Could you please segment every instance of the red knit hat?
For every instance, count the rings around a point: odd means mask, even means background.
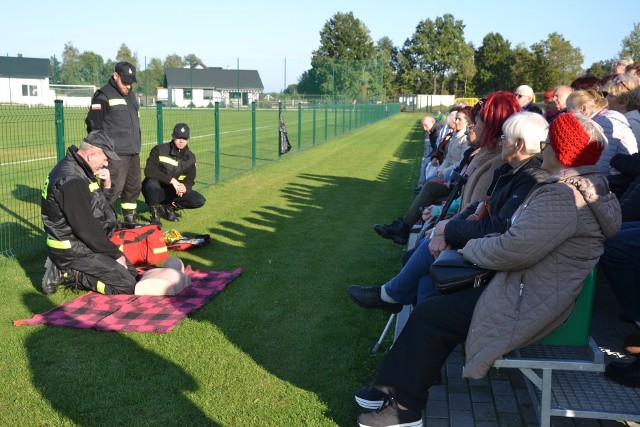
[[[551,145],[558,160],[564,165],[570,167],[577,167],[587,165],[593,165],[598,161],[603,149],[601,145],[596,141],[592,141],[576,117],[570,113],[562,113],[550,123],[548,135]]]

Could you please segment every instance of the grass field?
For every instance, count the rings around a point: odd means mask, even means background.
[[[211,187],[204,190],[208,205],[197,211],[187,211],[176,227],[184,233],[211,233],[214,241],[206,247],[178,254],[186,263],[201,269],[228,270],[243,267],[243,274],[203,308],[182,321],[169,334],[109,333],[38,326],[13,327],[11,321],[37,314],[76,296],[63,290],[48,298],[39,292],[45,255],[44,248],[0,264],[0,341],[0,425],[23,426],[135,426],[352,426],[359,411],[353,399],[353,390],[371,383],[381,356],[369,353],[388,317],[383,313],[363,310],[351,303],[346,294],[348,284],[381,284],[398,271],[403,248],[377,236],[372,230],[373,223],[391,220],[403,211],[412,198],[423,144],[418,115],[401,114]]]
[[[65,108],[61,118],[56,118],[53,108],[1,105],[0,110],[0,256],[28,251],[42,240],[42,232],[39,204],[41,188],[49,172],[57,162],[56,145],[56,121],[64,124],[64,146],[77,145],[86,133],[86,108]],[[219,109],[219,150],[216,154],[215,128],[215,113],[213,109],[163,109],[161,123],[156,108],[141,109],[142,148],[140,156],[142,168],[150,150],[158,141],[158,126],[162,125],[162,141],[169,141],[174,124],[181,122],[187,122],[191,129],[190,149],[197,155],[198,164],[197,189],[207,187],[278,159],[279,139],[278,110],[257,110],[253,118],[251,110]],[[283,109],[283,115],[293,152],[301,151],[350,132],[362,126],[384,118],[383,105],[373,105],[358,110],[345,106],[319,107],[315,109]],[[139,207],[144,210],[146,206],[141,195]]]

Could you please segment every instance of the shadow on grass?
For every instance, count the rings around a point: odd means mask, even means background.
[[[198,249],[197,256],[205,260],[215,259],[217,264],[244,267],[242,276],[212,302],[190,316],[193,320],[215,324],[230,341],[272,375],[316,395],[324,404],[326,417],[340,425],[351,425],[358,410],[353,401],[353,390],[370,381],[380,356],[372,357],[369,352],[387,316],[383,313],[362,310],[351,303],[346,296],[346,288],[350,283],[382,284],[399,265],[402,249],[377,237],[370,227],[395,209],[404,210],[412,187],[407,181],[422,152],[420,129],[418,124],[399,147],[375,180],[321,174],[303,173],[282,183],[278,197],[286,201],[285,207],[264,203],[245,217],[221,223],[208,231],[215,237],[224,236],[233,242],[225,245],[220,242]],[[194,378],[180,366],[141,346],[126,335],[44,327],[26,336],[25,344],[34,386],[59,414],[81,425],[132,425],[140,422],[157,425],[216,425],[205,412],[185,396],[185,391],[196,392],[201,378]],[[26,293],[22,300],[33,314],[53,308],[47,297]],[[40,283],[43,257],[34,263],[22,265],[34,283]],[[208,268],[192,261],[193,268]]]

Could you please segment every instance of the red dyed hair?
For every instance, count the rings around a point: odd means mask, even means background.
[[[499,139],[502,134],[502,126],[507,119],[513,114],[522,110],[515,95],[511,92],[507,91],[497,91],[490,94],[484,101],[478,114],[484,125],[484,130],[478,145],[490,149],[494,149],[498,146]]]

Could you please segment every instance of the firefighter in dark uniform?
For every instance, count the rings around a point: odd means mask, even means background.
[[[141,132],[139,118],[139,108],[134,94],[132,90],[132,85],[136,80],[136,68],[128,62],[118,62],[115,66],[115,71],[107,84],[96,91],[92,99],[90,109],[85,121],[87,126],[87,133],[96,130],[105,130],[111,137],[115,145],[115,151],[122,160],[115,162],[110,162],[109,166],[113,187],[109,202],[114,206],[119,196],[125,225],[133,225],[137,224],[137,201],[141,188],[141,175],[139,154],[141,149]]]
[[[201,194],[192,189],[196,176],[196,158],[187,145],[190,137],[190,129],[186,123],[178,123],[174,128],[172,134],[172,140],[168,143],[155,146],[151,151],[144,170],[145,178],[142,184],[142,191],[146,202],[149,206],[151,216],[150,223],[160,224],[160,218],[161,210],[164,210],[166,219],[170,221],[179,221],[176,210],[183,209],[192,209],[202,207],[206,200]]]
[[[110,173],[107,167],[110,160],[119,161],[113,142],[105,131],[92,131],[83,140],[79,148],[71,145],[66,155],[51,171],[42,189],[41,213],[47,237],[48,258],[45,264],[46,270],[42,283],[42,289],[45,294],[54,294],[60,285],[65,284],[105,294],[134,294],[137,273],[135,268],[109,238],[117,225],[116,213],[107,198],[112,191]]]

